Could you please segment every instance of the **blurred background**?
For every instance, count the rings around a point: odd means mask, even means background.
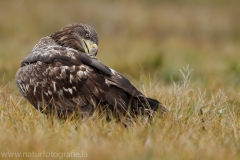
[[[193,70],[192,75],[192,81],[197,83],[200,86],[214,90],[222,87],[226,91],[234,89],[239,91],[240,85],[240,5],[239,1],[215,0],[200,0],[192,1],[188,0],[178,1],[134,0],[130,2],[126,0],[117,1],[111,0],[88,0],[84,1],[76,0],[44,0],[40,1],[24,0],[0,0],[0,78],[3,83],[10,83],[16,90],[15,83],[15,74],[20,64],[21,60],[29,54],[35,44],[43,37],[49,35],[70,23],[80,22],[91,25],[98,33],[100,42],[99,47],[98,58],[106,65],[126,75],[134,83],[144,82],[144,79],[153,79],[167,85],[172,85],[172,81],[178,81],[181,76],[179,70],[188,63]]]

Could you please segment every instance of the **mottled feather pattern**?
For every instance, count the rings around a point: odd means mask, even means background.
[[[82,116],[89,116],[97,109],[105,109],[119,115],[126,115],[129,111],[133,116],[143,112],[149,113],[148,110],[156,111],[161,103],[157,101],[146,97],[140,92],[122,75],[114,70],[107,67],[103,64],[95,57],[73,48],[66,46],[61,46],[58,41],[63,36],[69,37],[68,33],[72,26],[68,26],[67,31],[59,31],[55,33],[58,35],[49,36],[42,38],[38,44],[33,49],[29,55],[21,62],[21,66],[16,75],[16,81],[20,92],[34,107],[44,113],[49,114],[55,111],[59,117],[66,117],[74,113],[74,114]],[[85,26],[85,30],[80,32],[89,32],[93,29]],[[92,40],[98,44],[98,37]],[[96,32],[92,32],[93,36],[97,37]],[[73,42],[77,44],[81,42]]]
[[[21,75],[17,81],[21,93],[38,109],[47,111],[54,106],[61,113],[65,112],[66,107],[70,113],[80,109],[83,107],[86,111],[86,107],[95,107],[96,103],[102,99],[96,99],[95,95],[100,95],[103,90],[97,88],[92,85],[86,86],[91,80],[91,76],[87,75],[94,71],[87,66],[83,65],[79,66],[64,66],[60,63],[56,63],[56,66],[51,65],[38,61],[37,63],[25,66],[16,74]],[[45,102],[45,107],[47,108],[42,107],[42,102]],[[89,94],[92,90],[94,94]],[[87,96],[81,96],[81,94],[85,95]],[[95,104],[91,103],[94,102]]]

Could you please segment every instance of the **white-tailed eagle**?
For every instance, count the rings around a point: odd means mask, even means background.
[[[65,118],[73,114],[83,117],[91,115],[94,111],[98,109],[112,113],[117,116],[129,114],[133,116],[144,114],[150,115],[159,109],[165,111],[166,109],[156,100],[148,98],[139,91],[121,74],[101,63],[96,57],[98,50],[98,36],[95,30],[87,24],[77,24],[69,25],[54,33],[41,39],[35,46],[29,55],[21,62],[21,66],[16,75],[16,82],[20,92],[34,107],[43,113],[47,114],[56,113],[58,117]]]

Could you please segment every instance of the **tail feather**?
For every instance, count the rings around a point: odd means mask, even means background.
[[[149,105],[152,110],[157,111],[159,106],[160,102],[154,99],[150,98],[146,98],[146,100],[147,100]]]
[[[168,112],[168,111],[165,106],[164,106],[158,101],[154,99],[150,98],[146,98],[147,102],[148,100],[149,105],[153,111],[157,111],[158,110],[162,113]]]

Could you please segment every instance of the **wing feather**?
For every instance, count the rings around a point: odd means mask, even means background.
[[[52,43],[48,38],[42,39],[40,43],[48,43],[47,47],[38,48],[37,45],[33,50],[21,63],[21,67],[17,73],[16,78],[17,84],[20,91],[33,105],[36,108],[42,111],[46,108],[46,112],[50,112],[53,108],[57,110],[59,115],[64,114],[70,114],[76,111],[87,112],[91,114],[95,107],[100,104],[107,104],[113,109],[117,107],[119,111],[123,113],[128,110],[129,105],[138,103],[138,98],[142,102],[145,96],[134,87],[126,77],[107,67],[94,57],[88,55],[71,48],[53,45],[48,45]],[[132,103],[133,99],[136,102]]]
[[[99,61],[94,57],[90,56],[85,53],[76,50],[71,48],[60,46],[55,45],[57,44],[53,44],[53,46],[50,46],[34,50],[21,62],[21,67],[32,63],[36,63],[38,61],[45,62],[43,63],[51,64],[59,62],[63,65],[70,66],[74,65],[79,66],[83,64],[94,67],[104,73],[108,75],[112,74],[111,70]],[[39,43],[47,43],[50,39],[51,38],[48,37],[41,39]]]

